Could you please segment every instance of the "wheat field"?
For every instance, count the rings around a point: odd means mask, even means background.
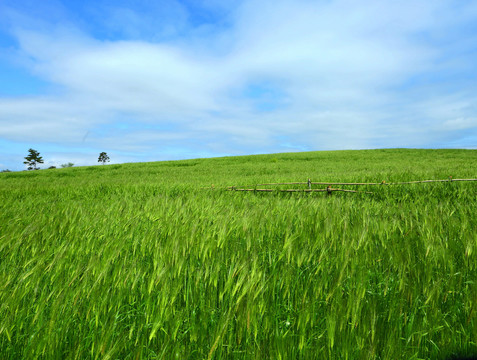
[[[477,354],[477,182],[457,182],[350,188],[374,193],[357,193],[248,193],[227,191],[227,186],[251,186],[266,182],[315,181],[357,182],[388,182],[456,178],[477,178],[477,150],[413,150],[386,150],[311,152],[68,168],[0,174],[0,359],[444,359],[454,355],[467,356]]]

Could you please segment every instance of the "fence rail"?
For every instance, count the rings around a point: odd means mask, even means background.
[[[356,183],[340,182],[314,182],[310,181],[304,182],[295,182],[273,183],[268,183],[256,184],[256,186],[260,186],[283,185],[310,185],[308,184],[315,185],[355,185],[359,186],[368,185],[395,185],[414,184],[421,183],[442,182],[446,182],[469,181],[477,181],[477,179],[454,179],[451,177],[447,179],[431,180],[423,180],[403,182],[391,182],[389,183],[384,181],[376,183],[360,183],[354,182]]]
[[[360,193],[373,194],[373,192],[344,189],[333,188],[330,186],[363,186],[386,185],[384,186],[393,185],[402,185],[415,184],[439,182],[452,182],[473,181],[477,181],[477,179],[454,179],[450,175],[448,179],[430,180],[422,180],[402,182],[392,182],[388,183],[384,181],[377,183],[374,182],[366,183],[331,182],[313,182],[309,178],[307,182],[294,182],[272,183],[268,183],[256,184],[254,187],[250,186],[239,188],[235,186],[229,186],[226,190],[233,191],[243,191],[266,192],[272,192],[276,191],[283,192],[326,192],[330,195],[331,193],[336,191],[343,192]],[[259,186],[278,186],[280,185],[306,185],[309,187],[305,189],[276,189],[256,188]],[[313,189],[311,185],[327,185],[327,188],[323,189]]]
[[[269,189],[241,188],[229,187],[228,190],[233,191],[243,191],[266,192],[272,192],[276,191],[283,192],[327,192],[329,193],[337,191],[341,192],[362,193],[373,194],[373,192],[362,191],[343,189],[328,188],[324,189]]]

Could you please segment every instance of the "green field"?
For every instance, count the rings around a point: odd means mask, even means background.
[[[380,182],[477,177],[477,150],[402,150],[314,152],[83,167],[0,174],[0,359],[443,359],[453,354],[477,354],[477,182],[452,182],[409,185],[347,187],[375,193],[263,193],[226,191],[227,186],[253,186],[258,183],[301,181]]]

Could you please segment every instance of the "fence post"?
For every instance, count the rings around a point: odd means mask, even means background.
[[[328,197],[329,196],[333,195],[332,194],[332,190],[331,185],[328,185],[327,190]]]
[[[308,189],[311,190],[311,179],[308,179]]]

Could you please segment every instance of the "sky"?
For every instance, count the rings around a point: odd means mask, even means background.
[[[77,166],[97,164],[99,152],[107,152],[113,163],[138,162],[300,151],[389,148],[477,148],[477,1],[467,0],[156,0],[0,0],[0,169],[22,170],[27,167],[22,163],[30,148],[39,151],[44,160],[43,168],[72,162]]]

